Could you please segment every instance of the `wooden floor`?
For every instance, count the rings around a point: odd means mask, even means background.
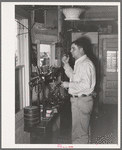
[[[118,128],[117,130],[118,124],[118,112],[117,105],[101,105],[100,107],[99,105],[98,113],[93,112],[92,116],[91,117],[91,143],[94,144],[94,143],[97,144],[117,144],[118,140],[117,142],[117,134]]]
[[[90,124],[91,128],[90,137],[90,144],[117,144],[118,142],[117,137],[118,137],[117,133],[118,129],[118,112],[117,105],[102,105],[98,107],[98,111],[93,111],[91,117]],[[65,106],[66,108],[63,109],[61,115],[61,126],[60,130],[56,130],[52,133],[51,137],[53,137],[50,144],[71,144],[71,114],[70,109],[71,107],[69,102],[67,102]]]
[[[98,112],[97,114],[94,110],[91,116],[91,135],[91,139],[90,137],[91,144],[117,144],[117,134],[118,128],[117,130],[118,124],[118,112],[117,105],[102,105],[98,107]],[[70,130],[70,128],[64,126],[64,130],[63,128],[60,136],[58,136],[58,143],[61,144],[71,144],[71,137],[68,133]],[[68,121],[67,119],[66,121]]]

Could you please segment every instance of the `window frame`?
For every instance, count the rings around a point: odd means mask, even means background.
[[[19,35],[18,47],[17,47],[19,50],[20,55],[19,56],[19,63],[16,67],[15,65],[15,70],[18,69],[19,69],[19,83],[20,91],[19,89],[20,95],[19,99],[20,101],[20,109],[19,111],[25,107],[30,105],[30,99],[29,101],[30,97],[29,84],[29,36],[27,27],[28,29],[28,19],[26,19],[20,16],[15,16],[15,19],[19,20],[20,23],[24,25],[23,28],[23,30],[19,32],[18,37]],[[15,102],[16,104],[16,100],[15,98]],[[21,34],[24,33],[26,34]]]

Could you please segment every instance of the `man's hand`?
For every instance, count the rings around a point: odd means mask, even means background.
[[[62,58],[62,62],[65,64],[67,64],[69,61],[69,55],[68,58],[65,54]]]
[[[62,82],[61,86],[64,88],[69,88],[69,82]]]

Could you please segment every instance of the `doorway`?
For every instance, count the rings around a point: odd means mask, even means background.
[[[103,104],[118,104],[118,39],[116,38],[112,38],[110,39],[104,39],[103,44]]]

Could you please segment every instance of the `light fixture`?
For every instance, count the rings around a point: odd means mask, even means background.
[[[80,8],[75,7],[77,8],[73,7],[70,7],[72,8],[63,8],[63,13],[65,16],[66,17],[65,20],[80,20],[80,18],[79,17],[82,12],[84,12],[84,9]]]

